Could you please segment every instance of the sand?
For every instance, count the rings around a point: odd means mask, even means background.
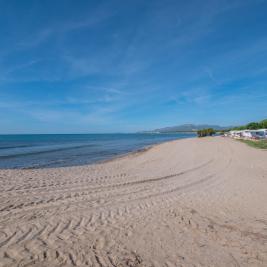
[[[195,138],[174,141],[154,146],[146,151],[129,155],[106,163],[84,166],[44,169],[0,170],[0,266],[43,266],[47,267],[64,266],[153,266],[157,267],[190,266],[267,266],[267,151],[257,150],[237,141],[221,137],[199,139]]]

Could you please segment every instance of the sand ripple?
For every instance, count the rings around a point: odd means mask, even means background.
[[[16,170],[0,170],[0,266],[156,266],[267,266],[267,152],[254,149],[233,140],[218,137],[202,139],[188,139],[170,142],[155,146],[144,152],[131,154],[125,157],[101,164],[86,166],[63,168]]]

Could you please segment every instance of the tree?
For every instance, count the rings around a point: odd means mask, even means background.
[[[252,122],[244,126],[241,126],[232,128],[232,130],[244,130],[248,129],[252,130],[263,129],[267,129],[267,119],[263,120],[259,122]]]
[[[259,123],[255,122],[252,122],[248,124],[247,123],[246,128],[252,130],[256,130],[260,128],[261,128]]]
[[[212,128],[208,128],[207,131],[207,135],[211,136],[215,134],[216,133],[214,129]]]
[[[197,131],[198,137],[212,136],[212,135],[216,133],[214,129],[210,128],[206,128],[208,129],[202,129]]]
[[[267,119],[264,120],[263,119],[260,123],[261,128],[260,126],[260,128],[267,129]]]
[[[245,126],[238,126],[240,127],[235,127],[231,130],[244,130],[248,128]]]

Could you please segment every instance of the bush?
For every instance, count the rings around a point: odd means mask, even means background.
[[[267,129],[267,119],[263,120],[259,123],[261,127],[259,128],[263,128]]]
[[[252,122],[246,125],[246,127],[247,129],[254,130],[260,129],[261,127],[260,123],[254,122]]]
[[[200,137],[211,136],[216,133],[214,129],[210,128],[208,128],[206,129],[199,130],[197,131],[198,137]]]
[[[232,128],[232,130],[243,130],[247,129],[254,130],[263,129],[267,129],[267,119],[263,120],[259,122],[252,122],[244,126],[241,126]]]

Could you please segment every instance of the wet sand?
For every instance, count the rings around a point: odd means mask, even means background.
[[[68,266],[153,266],[157,267],[188,266],[267,266],[267,151],[257,150],[237,141],[220,137],[198,139],[196,138],[173,141],[158,145],[139,153],[135,153],[104,163],[85,166],[43,169],[13,170],[0,170],[0,266],[41,266],[45,267]]]

